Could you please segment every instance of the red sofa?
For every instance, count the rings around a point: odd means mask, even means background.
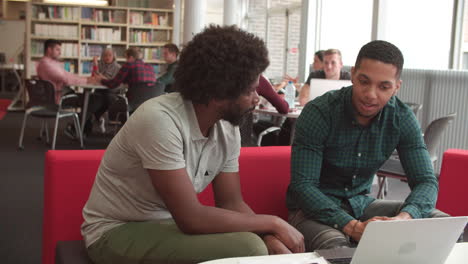
[[[439,193],[436,208],[445,212],[453,216],[468,216],[468,150],[454,149],[449,149],[444,152],[440,174],[439,181]]]
[[[80,227],[83,221],[82,214],[82,208],[87,200],[99,165],[105,150],[51,150],[46,153],[44,185],[44,208],[42,264],[58,263],[90,263],[86,255],[80,232]],[[290,147],[251,147],[241,149],[240,162],[240,174],[243,197],[256,213],[277,215],[287,219],[287,210],[285,206],[285,193],[290,179]],[[214,205],[211,186],[198,196],[203,204]],[[60,241],[68,241],[59,243],[59,248],[56,244]]]

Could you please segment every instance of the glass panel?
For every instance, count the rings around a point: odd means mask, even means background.
[[[451,34],[453,10],[453,0],[382,0],[383,22],[379,35],[383,39],[391,42],[400,48],[403,53],[405,60],[404,68],[447,69],[449,61]]]
[[[373,0],[352,1],[332,0],[322,1],[321,31],[319,49],[326,50],[326,49],[335,48],[340,50],[342,54],[342,58],[344,65],[354,65],[355,60],[360,48],[366,43],[371,40],[372,20],[372,16]],[[400,14],[396,13],[396,18],[401,18]]]

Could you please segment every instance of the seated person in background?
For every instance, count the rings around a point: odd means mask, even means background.
[[[96,55],[93,59],[93,76],[98,76],[103,79],[113,79],[117,74],[121,66],[117,63],[116,59],[116,55],[112,48],[107,48],[102,52],[100,62]],[[94,92],[101,94],[103,98],[103,103],[101,107],[95,113],[95,119],[99,121],[99,128],[101,133],[105,133],[105,120],[102,115],[106,112],[111,102],[116,101],[116,96],[114,92],[107,90],[99,89]],[[117,94],[120,91],[116,91]]]
[[[315,52],[314,56],[314,60],[312,66],[311,72],[316,71],[323,70],[324,66],[323,65],[323,60],[324,50],[319,50]]]
[[[70,93],[74,93],[74,91],[67,86],[74,85],[80,85],[90,83],[97,83],[97,78],[91,77],[82,77],[72,73],[68,72],[64,69],[63,63],[59,61],[61,53],[61,42],[54,39],[47,39],[44,44],[44,55],[36,66],[37,67],[36,71],[38,76],[41,80],[45,80],[49,81],[54,85],[55,91],[55,97],[56,103],[59,103],[61,96]],[[90,97],[90,101],[88,111],[89,116],[88,116],[85,124],[84,133],[85,135],[91,133],[92,129],[91,117],[90,113],[95,113],[102,104],[102,95],[94,94]],[[76,138],[76,135],[73,124],[69,124],[65,131],[68,136],[72,138]],[[73,106],[81,106],[81,101],[76,105]]]
[[[117,62],[116,59],[116,55],[112,48],[108,48],[104,49],[101,55],[100,61],[99,62],[97,57],[96,55],[93,59],[93,73],[94,75],[98,75],[103,79],[107,80],[112,79],[116,76],[121,67]]]
[[[309,100],[310,84],[310,80],[313,78],[325,79],[336,80],[350,80],[351,78],[349,72],[343,71],[341,70],[343,66],[341,52],[337,49],[329,49],[323,52],[323,70],[315,71],[310,73],[306,81],[301,89],[299,96],[299,102],[301,106],[305,105]]]
[[[153,67],[149,64],[144,63],[141,58],[141,54],[138,48],[132,47],[125,51],[126,61],[122,66],[115,77],[111,79],[106,79],[98,75],[97,77],[100,82],[111,89],[115,89],[123,83],[129,84],[128,85],[127,95],[129,102],[137,98],[131,98],[132,89],[139,84],[145,84],[153,90],[156,80],[155,73]],[[110,114],[121,110],[117,109],[113,110],[112,103],[109,110]],[[134,109],[130,109],[131,113]],[[113,119],[111,116],[109,119]]]
[[[240,151],[240,141],[238,125],[243,115],[250,113],[258,102],[259,98],[256,92],[259,76],[269,64],[266,46],[261,39],[234,26],[221,27],[212,25],[193,37],[182,52],[175,74],[175,85],[178,92],[164,95],[147,101],[138,108],[114,138],[107,149],[99,168],[90,196],[83,210],[84,221],[82,231],[88,253],[94,263],[195,263],[221,258],[280,253],[304,252],[302,234],[278,217],[269,215],[257,215],[242,199],[238,170],[238,159]],[[196,195],[212,182],[216,207],[206,206],[200,203]]]
[[[174,92],[172,85],[174,81],[174,77],[173,76],[178,63],[177,60],[179,54],[179,50],[177,46],[174,44],[170,43],[163,46],[163,55],[164,59],[168,65],[167,64],[167,69],[165,73],[161,76],[158,78],[157,83],[159,83],[165,85],[165,93]]]
[[[115,76],[110,79],[104,78],[106,77],[98,74],[97,79],[104,85],[112,89],[117,88],[120,84],[124,83],[128,84],[130,90],[133,84],[140,83],[155,83],[156,79],[153,67],[149,64],[144,63],[141,58],[141,54],[138,48],[132,47],[125,51],[126,61]]]
[[[53,39],[47,39],[44,43],[44,55],[39,61],[36,67],[36,71],[38,76],[41,80],[46,80],[51,82],[54,86],[56,93],[55,95],[56,103],[58,103],[62,95],[72,92],[73,91],[66,86],[73,85],[77,85],[97,82],[94,78],[90,77],[82,77],[72,73],[68,72],[64,69],[63,63],[59,61],[61,53],[61,42],[57,40]]]
[[[287,205],[289,209],[289,222],[299,230],[304,236],[307,251],[351,246],[360,239],[368,223],[372,221],[401,220],[415,218],[444,217],[449,215],[434,209],[437,196],[438,184],[426,146],[417,120],[409,107],[395,96],[401,85],[400,75],[403,67],[403,56],[400,50],[392,44],[384,41],[372,41],[361,48],[351,72],[353,85],[339,90],[329,92],[306,105],[296,123],[296,130],[291,159],[291,180],[287,193]],[[398,150],[400,159],[407,176],[411,192],[405,201],[379,200],[369,196],[375,173],[389,157],[394,149]]]
[[[260,75],[259,84],[256,90],[257,94],[265,98],[268,102],[272,104],[279,113],[284,114],[288,113],[289,107],[288,103],[284,100],[284,96],[280,96],[275,90],[269,81],[262,75]],[[242,121],[240,125],[241,141],[242,146],[254,146],[252,135],[253,137],[252,132],[257,135],[263,130],[275,125],[271,122],[261,120],[253,124],[253,114],[248,114]]]
[[[259,79],[259,85],[256,90],[258,94],[259,95],[265,98],[268,102],[272,104],[278,112],[279,113],[284,114],[288,113],[289,107],[288,103],[284,100],[284,98],[277,93],[269,81],[262,75],[261,75]]]

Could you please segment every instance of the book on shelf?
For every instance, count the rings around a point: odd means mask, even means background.
[[[121,30],[117,28],[108,28],[88,27],[82,27],[81,32],[81,38],[87,40],[103,41],[114,42],[120,42],[122,41],[121,36]]]
[[[168,26],[168,20],[166,15],[161,13],[158,13],[147,11],[143,12],[130,12],[130,24],[135,25],[144,25],[163,26]]]
[[[126,11],[122,10],[111,10],[99,9],[87,7],[83,7],[82,9],[82,13],[81,18],[84,20],[97,22],[116,23],[126,23]]]
[[[77,38],[78,36],[77,31],[78,33],[78,26],[72,25],[67,25],[47,24],[38,23],[34,24],[34,35],[39,36],[57,37],[62,38]]]
[[[81,48],[80,52],[81,56],[86,57],[92,57],[96,56],[100,57],[105,48],[111,48],[117,56],[119,58],[124,57],[125,51],[126,50],[125,46],[119,45],[120,46],[115,46],[104,44],[90,44],[86,43],[81,45]]]
[[[38,19],[51,19],[74,20],[78,20],[79,18],[79,8],[77,7],[72,7],[50,6],[45,6],[33,5],[32,8],[32,14],[33,18]]]
[[[130,41],[133,43],[140,43],[161,42],[167,42],[169,41],[169,37],[167,32],[163,31],[153,30],[131,30],[130,33]]]
[[[76,43],[70,43],[66,42],[61,44],[61,56],[68,57],[78,57],[78,44]],[[35,40],[31,42],[31,54],[36,57],[43,56],[44,52],[44,41],[39,41]]]
[[[73,62],[69,61],[64,61],[63,64],[64,68],[67,72],[76,73],[75,68],[75,64]]]

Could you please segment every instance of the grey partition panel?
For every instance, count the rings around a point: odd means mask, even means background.
[[[439,70],[425,70],[405,69],[402,74],[403,83],[398,96],[402,101],[409,102],[422,103],[423,107],[421,111],[418,115],[418,119],[421,123],[423,131],[428,126],[430,122],[438,118],[454,112],[458,113],[455,120],[447,129],[442,136],[441,142],[438,148],[438,159],[435,165],[435,170],[438,174],[440,170],[442,155],[444,151],[450,148],[455,148],[468,149],[468,125],[468,71]]]

